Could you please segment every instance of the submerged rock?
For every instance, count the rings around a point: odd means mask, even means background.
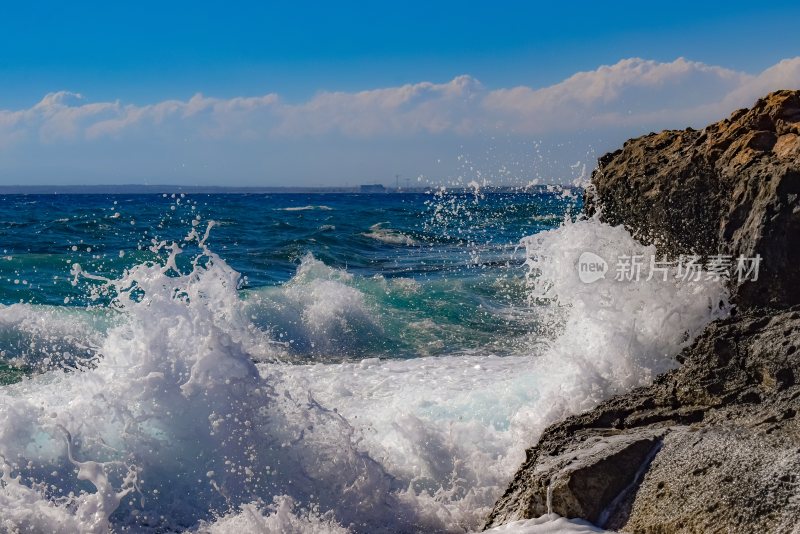
[[[594,409],[548,427],[487,519],[487,527],[550,513],[589,520],[599,526],[629,532],[800,532],[800,280],[800,91],[779,91],[703,130],[668,131],[628,141],[623,149],[602,157],[587,199],[587,212],[600,209],[602,218],[613,224],[624,224],[638,239],[655,244],[661,253],[675,258],[678,254],[763,256],[758,281],[730,285],[739,313],[710,325],[678,358],[682,366],[657,378],[653,384],[610,399]]]

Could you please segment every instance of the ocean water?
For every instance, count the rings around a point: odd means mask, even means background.
[[[581,208],[580,190],[554,188],[528,192],[447,192],[394,195],[61,195],[0,197],[0,516],[0,530],[16,532],[475,532],[546,424],[590,407],[613,394],[650,382],[655,375],[675,365],[674,355],[708,322],[726,313],[724,288],[715,280],[617,282],[609,276],[590,285],[579,282],[574,265],[586,249],[604,256],[655,252],[632,239],[625,229],[575,217]],[[505,527],[502,532],[597,531],[589,525],[550,516]]]

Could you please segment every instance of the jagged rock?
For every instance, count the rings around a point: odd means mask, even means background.
[[[602,157],[586,199],[588,214],[599,209],[605,222],[624,225],[640,240],[656,244],[661,253],[674,257],[681,254],[762,256],[759,280],[742,284],[731,282],[731,293],[738,310],[727,319],[713,323],[677,358],[682,366],[657,378],[653,384],[607,400],[596,408],[548,427],[487,519],[487,527],[555,512],[567,517],[587,519],[600,526],[635,533],[710,532],[740,533],[765,532],[800,534],[800,281],[800,91],[779,91],[703,130],[668,131],[628,141],[621,150]]]
[[[800,239],[800,91],[776,91],[757,101],[752,108],[737,111],[729,118],[708,126],[701,131],[690,129],[654,133],[627,141],[621,149],[601,157],[586,198],[586,211],[591,214],[601,206],[601,218],[612,224],[624,224],[634,236],[646,243],[655,243],[660,252],[672,257],[690,253],[706,256],[714,254],[753,257],[758,254],[762,257],[759,280],[731,286],[739,307],[800,304],[800,247],[789,245],[790,239]]]
[[[520,488],[525,494],[525,499],[516,499],[503,510],[504,516],[493,518],[498,524],[517,519],[517,516],[536,517],[550,512],[566,517],[579,517],[597,524],[604,522],[613,510],[615,504],[623,499],[626,489],[632,488],[643,472],[642,468],[660,447],[663,432],[644,431],[623,434],[614,432],[607,435],[594,435],[576,444],[569,444],[564,450],[550,451],[544,455],[535,450],[528,458],[525,465],[530,465],[533,473],[532,484]],[[525,509],[515,510],[514,505],[522,505]]]
[[[654,384],[611,399],[589,412],[574,416],[548,428],[492,511],[487,527],[547,513],[547,492],[551,488],[551,510],[567,517],[580,517],[605,527],[634,532],[790,532],[800,521],[800,379],[796,372],[800,369],[800,307],[783,312],[752,312],[712,324],[681,356],[683,366],[658,378]],[[638,444],[639,450],[612,468],[606,468],[608,458],[621,458],[622,444]],[[569,491],[556,491],[567,482]],[[583,477],[573,482],[576,472]]]

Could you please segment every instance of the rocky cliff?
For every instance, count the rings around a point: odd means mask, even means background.
[[[622,149],[601,158],[587,194],[586,211],[612,224],[624,224],[638,239],[656,245],[660,253],[674,258],[681,254],[762,256],[759,280],[739,283],[733,278],[730,289],[735,307],[730,318],[711,324],[678,358],[682,366],[658,378],[653,385],[610,399],[592,411],[569,418],[547,429],[488,518],[488,527],[549,512],[586,519],[598,525],[628,532],[800,532],[800,276],[800,91],[778,91],[704,130],[667,131],[627,141]]]
[[[800,263],[800,243],[790,238],[800,235],[800,210],[797,205],[800,191],[800,91],[778,91],[758,100],[752,108],[739,110],[726,119],[698,131],[691,129],[666,131],[627,141],[622,148],[601,158],[586,199],[586,211],[591,214],[600,207],[603,220],[615,225],[624,224],[641,242],[656,244],[660,251],[671,256],[694,253],[701,254],[761,255],[763,268],[757,281],[732,288],[740,306],[763,305],[785,305],[800,302],[800,282],[784,275],[787,270],[796,274]]]

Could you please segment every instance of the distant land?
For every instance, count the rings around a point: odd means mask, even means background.
[[[336,187],[237,187],[170,185],[147,185],[130,184],[126,185],[0,185],[0,195],[90,194],[171,194],[175,193],[196,194],[336,194],[414,194],[427,193],[438,189],[438,186],[403,188],[386,187],[378,184]],[[533,185],[529,186],[488,186],[479,188],[483,192],[543,192],[549,190],[578,189],[572,186]],[[450,191],[474,191],[471,187],[446,187]]]

